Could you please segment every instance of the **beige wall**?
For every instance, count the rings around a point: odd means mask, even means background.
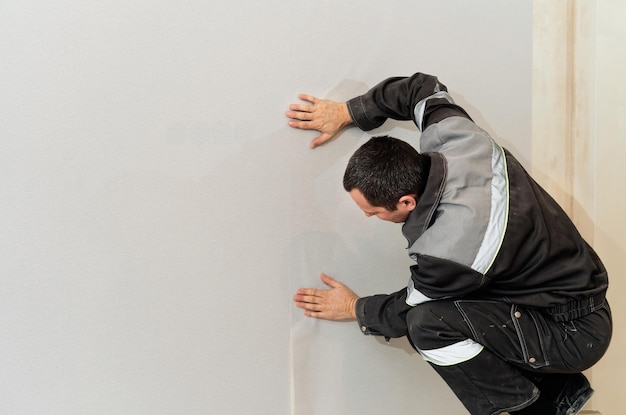
[[[623,276],[626,266],[626,196],[625,192],[626,166],[624,159],[626,152],[626,82],[624,78],[626,34],[626,4],[621,0],[598,0],[597,15],[597,55],[596,68],[598,75],[596,79],[597,90],[596,143],[596,223],[594,235],[596,247],[605,260],[612,277],[609,297],[614,315],[615,330],[611,349],[606,357],[594,370],[594,378],[598,391],[594,404],[604,414],[626,414],[626,400],[622,398],[623,390],[624,368],[623,351],[626,347],[626,334],[623,329],[626,316],[626,302],[622,297],[626,291],[626,281]]]
[[[596,393],[589,407],[607,414],[626,413],[626,401],[620,397],[624,366],[618,352],[626,347],[626,334],[620,329],[626,316],[626,302],[621,301],[621,293],[626,292],[626,283],[620,275],[626,267],[626,197],[623,191],[626,174],[626,164],[623,160],[626,149],[626,82],[623,76],[623,69],[626,62],[623,51],[626,40],[626,30],[623,25],[626,18],[626,5],[620,0],[575,1],[534,0],[533,106],[533,149],[532,162],[534,175],[566,208],[585,236],[603,258],[611,277],[609,296],[613,310],[615,331],[610,349],[602,361],[589,371]]]

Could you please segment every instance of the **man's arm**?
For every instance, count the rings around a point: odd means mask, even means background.
[[[389,118],[400,120],[413,120],[422,131],[430,125],[450,116],[461,116],[470,119],[469,115],[460,107],[454,104],[446,89],[434,76],[417,73],[410,77],[395,77],[386,79],[363,95],[351,99],[343,104],[305,94],[298,95],[300,99],[311,104],[291,104],[286,114],[290,118],[289,125],[294,128],[320,131],[320,135],[311,140],[312,149],[330,140],[343,128],[353,123],[362,130],[367,131],[380,126]]]
[[[363,334],[384,336],[388,338],[395,338],[405,336],[407,332],[407,328],[405,319],[406,313],[412,308],[406,302],[406,288],[390,295],[382,294],[366,297],[359,297],[346,285],[322,273],[321,280],[329,287],[328,289],[302,288],[298,289],[293,299],[297,307],[303,309],[305,316],[329,320],[357,320]]]
[[[387,338],[396,338],[405,336],[408,331],[406,320],[406,314],[412,307],[406,303],[407,293],[407,289],[405,288],[391,294],[381,294],[359,298],[356,304],[356,312],[357,320],[361,330],[365,334],[383,336]]]
[[[394,77],[384,80],[364,94],[348,101],[347,106],[354,123],[362,130],[367,131],[379,127],[389,118],[400,120],[413,120],[421,131],[430,125],[450,116],[462,116],[470,119],[468,114],[460,107],[454,104],[452,97],[448,95],[446,86],[440,83],[435,76],[420,73],[416,73],[410,77]]]

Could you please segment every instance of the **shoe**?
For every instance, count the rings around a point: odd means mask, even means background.
[[[586,378],[582,373],[576,373],[578,374],[571,375],[570,378],[563,388],[558,396],[554,401],[557,407],[556,415],[576,415],[590,398],[594,392]]]

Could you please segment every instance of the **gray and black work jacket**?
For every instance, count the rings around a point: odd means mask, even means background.
[[[599,258],[581,236],[567,215],[551,196],[532,179],[515,157],[495,142],[488,133],[476,125],[465,111],[454,103],[445,86],[432,76],[418,73],[410,77],[390,78],[380,83],[365,94],[346,102],[354,123],[363,130],[370,130],[383,124],[388,118],[413,121],[421,132],[420,151],[429,156],[431,161],[426,187],[403,226],[402,231],[409,243],[408,254],[417,263],[410,267],[411,275],[407,287],[393,294],[364,297],[357,301],[357,318],[363,333],[395,337],[406,336],[406,312],[422,302],[438,299],[470,298],[501,301],[545,310],[557,321],[568,321],[590,313],[602,306],[608,284],[607,273]]]

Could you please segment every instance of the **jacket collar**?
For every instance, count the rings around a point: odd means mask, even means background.
[[[435,213],[442,197],[447,177],[447,162],[443,155],[439,153],[424,153],[430,157],[431,163],[425,188],[422,195],[420,195],[415,208],[409,215],[405,223],[402,227],[402,232],[409,243],[409,248],[421,236],[426,229],[431,226],[435,219]]]

